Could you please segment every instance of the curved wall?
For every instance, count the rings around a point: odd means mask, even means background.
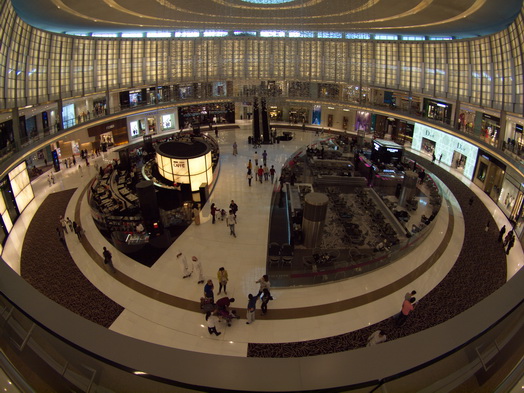
[[[523,114],[523,69],[522,53],[524,30],[523,13],[505,30],[494,35],[468,40],[410,42],[402,41],[383,41],[242,37],[236,38],[112,39],[77,37],[50,33],[29,26],[17,16],[9,0],[0,0],[0,41],[7,44],[0,47],[0,96],[0,108],[19,107],[96,92],[102,92],[139,86],[198,81],[219,81],[239,79],[252,79],[256,85],[261,80],[275,80],[347,83],[356,85],[403,90],[410,94],[417,93]]]

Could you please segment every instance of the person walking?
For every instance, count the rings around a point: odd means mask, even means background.
[[[77,235],[79,241],[80,240],[81,240],[83,234],[83,230],[80,224],[76,224],[76,222],[73,222],[73,230],[76,235]]]
[[[67,217],[66,222],[66,223],[68,227],[72,234],[73,232],[73,224],[69,217]]]
[[[246,178],[247,176],[249,186],[251,187],[252,177],[253,179],[252,173],[250,169],[249,168],[247,174]]]
[[[501,242],[502,242],[504,234],[505,234],[506,230],[506,226],[505,225],[500,229],[498,239],[499,244]]]
[[[261,307],[262,315],[265,315],[267,312],[267,306],[270,300],[274,300],[273,299],[268,288],[264,288],[261,298]]]
[[[248,172],[249,170],[250,172],[253,168],[252,162],[250,158],[247,165]]]
[[[55,178],[53,173],[51,171],[50,177],[53,185],[54,183],[55,185]]]
[[[229,209],[233,211],[233,214],[235,215],[235,219],[237,217],[238,205],[233,201],[235,200],[231,200],[231,202],[229,206]]]
[[[258,163],[259,157],[257,152],[256,150],[254,154],[254,158],[255,166],[259,167],[258,166]]]
[[[208,331],[210,335],[214,334],[217,336],[222,335],[220,334],[222,333],[217,331],[216,326],[218,324],[219,320],[218,315],[217,317],[216,312],[210,313],[212,312],[207,312],[206,315],[206,319]]]
[[[48,175],[47,182],[48,180],[49,187],[53,186],[52,185],[52,183],[50,175]]]
[[[227,294],[228,272],[226,271],[224,267],[220,267],[217,273],[217,277],[219,285],[219,290],[218,295],[220,295],[222,291],[223,288],[224,290],[224,294],[228,295]]]
[[[194,273],[198,274],[198,280],[197,284],[203,284],[204,282],[204,278],[203,271],[201,263],[196,256],[193,256],[192,258],[193,272],[196,272]]]
[[[263,177],[264,171],[262,166],[261,165],[258,169],[257,173],[258,177],[258,179],[262,185],[263,179]]]
[[[103,247],[103,251],[104,263],[107,267],[110,273],[114,274],[116,271],[116,270],[113,265],[112,260],[112,255],[110,251],[105,247]]]
[[[63,231],[61,227],[57,227],[56,229],[58,237],[61,243],[65,246],[66,246],[66,243]]]
[[[64,233],[67,234],[68,234],[67,226],[67,222],[66,221],[63,217],[64,216],[60,216],[59,219],[60,224]]]
[[[268,181],[269,179],[269,170],[266,164],[265,163],[263,169],[264,173],[263,171],[264,177],[264,181]]]
[[[426,174],[424,169],[423,169],[419,172],[418,176],[420,181],[421,186],[422,185],[425,179],[426,175]]]
[[[263,162],[264,167],[267,163],[267,153],[265,149],[262,154]]]
[[[246,316],[247,320],[246,324],[250,324],[254,322],[255,320],[255,316],[256,304],[258,297],[251,294],[248,295],[248,300]]]
[[[515,236],[512,236],[509,241],[507,247],[506,251],[506,255],[509,255],[510,250],[514,245],[515,240]]]
[[[233,146],[233,155],[236,156],[238,155],[238,149],[237,151],[238,146],[236,142],[237,141],[234,141]]]
[[[215,206],[215,203],[212,203],[211,206],[210,211],[211,209],[212,223],[213,224],[215,224],[216,216],[215,218],[216,213],[216,209],[217,210]]]
[[[258,296],[262,293],[264,289],[270,289],[271,284],[270,284],[268,275],[263,275],[260,279],[255,282],[260,284],[259,289]]]
[[[509,242],[513,236],[513,230],[510,230],[505,237],[504,240],[503,246],[506,247]]]
[[[272,165],[269,171],[270,172],[271,182],[273,185],[274,181],[276,170],[275,170],[273,165]]]
[[[189,270],[189,268],[186,257],[183,253],[179,251],[176,256],[177,260],[179,263],[181,270],[182,270],[183,278],[187,278],[191,276],[192,272],[192,271]]]
[[[234,236],[236,238],[235,228],[236,220],[235,216],[232,210],[231,211],[230,209],[229,214],[226,219],[226,224],[230,229],[230,235]]]

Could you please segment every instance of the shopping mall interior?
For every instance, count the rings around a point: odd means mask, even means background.
[[[0,385],[7,392],[181,392],[185,391],[364,392],[521,392],[524,373],[523,245],[524,241],[524,4],[520,1],[473,0],[459,4],[453,1],[227,0],[127,2],[100,0],[87,4],[57,0],[0,0],[0,215],[0,311]],[[227,287],[219,288],[221,267],[227,271]],[[218,300],[225,296],[236,300],[224,308]],[[268,275],[270,298],[262,291]]]

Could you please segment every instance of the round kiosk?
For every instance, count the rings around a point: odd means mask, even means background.
[[[158,171],[161,176],[167,180],[176,184],[190,186],[192,192],[198,191],[203,184],[209,186],[213,180],[213,174],[212,147],[203,140],[194,140],[189,142],[183,141],[171,141],[165,142],[156,146],[156,162],[158,166]]]

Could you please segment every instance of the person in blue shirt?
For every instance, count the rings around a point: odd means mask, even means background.
[[[208,280],[205,286],[204,287],[204,296],[209,299],[211,299],[211,302],[214,303],[214,295],[213,291],[214,287],[212,280]]]

